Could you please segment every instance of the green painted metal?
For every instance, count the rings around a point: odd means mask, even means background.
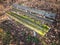
[[[35,21],[34,17],[33,19],[25,15],[20,14],[20,15],[17,14],[12,12],[8,12],[9,16],[13,18],[20,23],[21,23],[26,26],[40,34],[40,35],[44,36],[49,30],[49,26],[45,25],[46,24],[41,24],[40,21]],[[27,26],[27,25],[28,25],[29,26]]]

